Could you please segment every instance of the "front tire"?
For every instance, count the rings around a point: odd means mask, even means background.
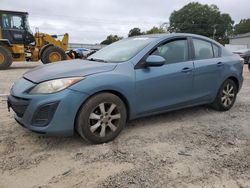
[[[43,64],[54,63],[52,62],[62,61],[67,59],[67,56],[63,49],[60,48],[55,46],[51,46],[47,47],[44,51],[41,56],[41,60]]]
[[[10,51],[2,46],[0,46],[0,70],[4,70],[9,68],[11,65],[13,61],[12,55]]]
[[[121,99],[117,96],[113,94],[109,93],[102,93],[94,96],[89,99],[81,108],[77,118],[76,125],[77,132],[79,133],[82,138],[91,143],[96,144],[104,143],[112,140],[117,137],[124,127],[126,123],[127,113],[125,105]]]
[[[222,85],[217,95],[215,100],[212,104],[212,107],[217,110],[220,111],[226,111],[230,109],[231,109],[235,102],[238,91],[236,83],[232,80],[231,79],[227,79]]]

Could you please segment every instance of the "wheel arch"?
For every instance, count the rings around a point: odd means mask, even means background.
[[[125,105],[127,114],[127,120],[131,119],[130,118],[130,106],[129,102],[125,96],[126,95],[124,95],[120,92],[115,90],[111,90],[107,89],[108,90],[103,90],[96,92],[92,94],[82,103],[77,111],[77,113],[75,117],[74,124],[74,129],[75,129],[78,116],[81,109],[88,100],[94,96],[102,93],[110,93],[115,95],[121,99]]]
[[[240,87],[239,82],[239,81],[235,76],[231,76],[226,79],[230,79],[234,81],[237,87],[237,93],[239,90],[239,85]]]
[[[130,107],[131,109],[129,102],[125,96],[125,95],[122,94],[122,93],[115,90],[104,90],[95,94],[104,93],[110,93],[115,95],[121,99],[125,105],[127,114],[127,119],[131,118],[130,117]]]
[[[237,92],[239,92],[240,87],[240,83],[237,77],[238,76],[232,75],[228,75],[224,77],[221,81],[220,86],[219,84],[216,90],[215,89],[216,92],[214,96],[211,101],[214,101],[216,97],[217,96],[219,91],[220,91],[220,88],[225,81],[229,79],[235,82],[235,83],[237,87]]]

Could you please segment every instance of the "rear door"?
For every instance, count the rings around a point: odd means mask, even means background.
[[[194,94],[195,100],[202,102],[203,101],[208,101],[212,99],[220,83],[223,67],[224,65],[221,58],[220,57],[220,47],[215,44],[214,44],[209,41],[203,40],[204,39],[193,38],[194,65],[195,69],[194,74]]]

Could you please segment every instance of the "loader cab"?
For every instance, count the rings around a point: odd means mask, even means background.
[[[28,22],[28,13],[26,12],[6,11],[0,10],[0,19],[1,37],[0,39],[6,40],[11,44],[19,44],[28,45],[34,42],[36,40],[35,39],[30,29]]]

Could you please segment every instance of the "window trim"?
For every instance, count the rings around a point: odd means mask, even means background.
[[[157,49],[157,47],[161,46],[162,45],[166,44],[173,41],[182,40],[187,40],[188,52],[188,57],[187,61],[193,60],[192,59],[192,55],[191,44],[192,40],[191,37],[187,36],[179,36],[175,37],[172,37],[159,42],[158,44],[157,44],[147,52],[135,66],[134,69],[141,69],[145,68],[145,62],[147,57]]]
[[[220,58],[221,56],[221,47],[214,43],[212,43],[213,52],[214,58]],[[218,57],[215,57],[215,56],[214,52],[215,54],[214,47],[215,45],[218,49]]]
[[[221,47],[215,43],[211,41],[201,38],[197,37],[191,37],[191,42],[192,56],[192,60],[195,61],[205,60],[209,59],[220,58],[221,56]],[[204,41],[210,43],[212,48],[213,54],[213,58],[200,59],[196,59],[195,56],[194,40],[194,39]],[[214,46],[213,48],[214,44],[217,48],[218,46],[219,52],[219,56],[217,57],[215,57],[214,52]]]

